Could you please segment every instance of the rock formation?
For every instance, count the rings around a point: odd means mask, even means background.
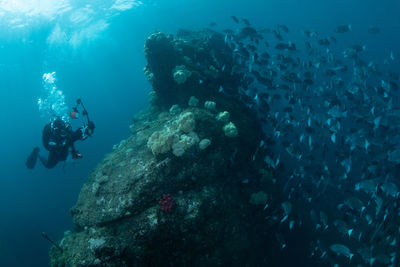
[[[105,266],[112,267],[135,266],[216,266],[255,266],[266,262],[275,252],[267,246],[274,238],[274,232],[265,225],[262,213],[265,203],[273,194],[273,185],[258,148],[262,135],[256,116],[233,94],[241,84],[242,77],[238,74],[232,74],[232,49],[225,45],[224,35],[207,30],[196,32],[182,31],[175,37],[158,32],[151,35],[146,41],[145,52],[148,63],[145,69],[145,75],[154,87],[150,107],[136,116],[130,128],[132,135],[114,148],[96,168],[83,186],[76,204],[71,210],[74,227],[73,231],[67,231],[57,247],[53,246],[50,252],[51,266]],[[264,187],[263,201],[254,201],[253,193],[259,192]],[[203,106],[206,101],[215,102],[214,110]]]

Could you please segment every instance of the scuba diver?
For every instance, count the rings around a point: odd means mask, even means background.
[[[74,132],[70,124],[59,117],[55,117],[55,119],[44,127],[42,137],[43,145],[49,152],[47,159],[39,154],[39,147],[35,147],[25,162],[28,169],[33,169],[36,164],[37,158],[38,158],[46,168],[52,168],[56,166],[58,162],[63,161],[65,162],[70,152],[73,159],[78,159],[83,157],[75,148],[73,143],[78,140],[84,141],[93,134],[95,127],[94,123],[90,121],[88,113],[80,99],[78,99],[76,105],[70,115],[71,119],[76,119],[80,118],[78,109],[80,105],[82,109],[82,115],[86,117],[86,121],[82,118],[81,118],[83,125]]]

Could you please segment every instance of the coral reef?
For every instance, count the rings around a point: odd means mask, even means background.
[[[223,112],[218,113],[218,114],[216,118],[218,120],[226,123],[229,122],[230,115],[229,112],[225,111]]]
[[[227,95],[218,94],[218,91],[222,86],[227,94],[235,94],[238,88],[242,83],[243,77],[233,72],[234,65],[232,48],[226,45],[225,40],[225,36],[219,33],[207,30],[191,32],[193,31],[180,30],[176,37],[159,32],[154,33],[145,41],[145,55],[148,63],[145,69],[147,79],[151,81],[152,86],[158,97],[158,101],[157,105],[165,108],[175,104],[182,106],[186,105],[189,98],[194,95],[198,100],[204,102],[208,100],[223,104],[218,99],[227,101]],[[218,62],[224,62],[224,69],[222,72]]]
[[[238,136],[238,131],[235,125],[233,124],[235,123],[230,122],[224,126],[223,129],[226,136],[230,137],[234,137]]]
[[[159,202],[161,209],[164,213],[171,213],[173,210],[175,203],[173,198],[168,194],[164,194],[160,200]]]
[[[154,155],[161,154],[168,152],[172,148],[174,155],[178,156],[182,156],[185,151],[198,143],[199,139],[196,133],[193,131],[195,127],[195,121],[194,116],[192,112],[184,112],[176,119],[166,123],[167,126],[162,130],[154,132],[148,140],[147,145],[151,150]],[[170,115],[176,115],[177,111],[171,112],[170,108]],[[174,105],[175,108],[177,105]]]
[[[191,72],[183,65],[179,66],[176,66],[173,71],[173,77],[176,83],[181,84],[185,83],[187,79],[191,76]]]
[[[214,57],[230,60],[229,53],[224,50],[223,35],[207,31],[193,32],[182,31],[178,38],[158,32],[151,35],[146,42],[145,53],[147,59],[146,76],[151,79],[154,90],[150,107],[138,114],[130,128],[132,135],[114,148],[96,168],[83,186],[76,204],[71,210],[74,227],[74,232],[66,232],[59,244],[63,251],[54,246],[50,249],[50,259],[52,267],[71,266],[106,266],[110,267],[139,266],[187,266],[193,264],[197,266],[255,266],[265,262],[276,253],[272,250],[257,254],[253,247],[266,247],[273,239],[274,232],[256,226],[265,224],[263,216],[255,216],[256,203],[266,199],[266,195],[251,196],[256,185],[251,183],[244,184],[241,180],[263,176],[259,171],[264,165],[263,158],[252,160],[261,138],[261,131],[255,116],[243,103],[228,95],[218,94],[218,89],[223,83],[226,88],[234,86],[234,77],[223,78],[224,73],[213,66]],[[192,73],[181,84],[171,74],[177,66],[183,66]],[[211,100],[216,103],[213,109],[204,108],[204,103]],[[271,189],[267,195],[273,194]]]
[[[207,139],[204,139],[200,141],[199,144],[199,149],[202,150],[206,149],[211,143],[211,140]]]
[[[188,105],[192,107],[197,107],[199,105],[199,101],[196,97],[192,96],[191,96],[189,100]]]

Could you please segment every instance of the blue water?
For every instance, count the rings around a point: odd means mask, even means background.
[[[248,18],[255,27],[272,27],[278,24],[286,24],[291,30],[294,42],[300,37],[301,30],[312,29],[328,34],[332,33],[337,25],[352,24],[354,31],[340,40],[340,49],[354,43],[367,44],[368,57],[378,60],[388,56],[392,50],[400,58],[400,47],[398,15],[400,10],[400,2],[394,1],[328,0],[321,1],[309,0],[244,0],[173,0],[167,1],[155,0],[138,2],[130,1],[17,1],[0,1],[0,118],[2,147],[0,185],[0,266],[47,266],[49,243],[40,236],[43,230],[52,238],[58,240],[63,237],[63,231],[72,228],[69,210],[75,203],[81,187],[90,173],[106,154],[112,151],[112,146],[130,135],[128,127],[132,122],[132,116],[147,105],[147,95],[151,88],[143,74],[144,60],[143,47],[146,37],[156,30],[174,34],[179,28],[198,29],[206,27],[212,22],[217,22],[217,29],[235,28],[231,15]],[[77,142],[76,147],[84,154],[81,160],[48,170],[38,164],[34,170],[27,170],[24,164],[26,157],[35,145],[41,145],[41,130],[50,118],[40,113],[37,103],[38,98],[44,96],[42,77],[44,73],[54,71],[57,76],[57,89],[62,90],[69,108],[73,106],[77,97],[82,99],[96,125],[95,135],[84,142]],[[368,35],[365,29],[371,25],[379,26],[382,30],[378,37]],[[64,9],[53,11],[47,7],[55,6],[53,2],[64,2]],[[116,3],[120,4],[119,10],[109,8]]]

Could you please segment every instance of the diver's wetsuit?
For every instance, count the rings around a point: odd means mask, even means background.
[[[51,124],[47,124],[43,130],[42,139],[44,147],[50,152],[47,159],[39,155],[39,159],[46,168],[51,168],[55,167],[58,162],[66,160],[70,149],[72,153],[72,157],[77,158],[78,152],[74,147],[74,142],[78,140],[85,140],[89,136],[87,131],[89,127],[92,132],[95,125],[92,124],[85,128],[81,127],[74,131],[73,132],[70,125],[66,123],[66,135],[64,136],[59,135],[54,132],[51,127]]]

